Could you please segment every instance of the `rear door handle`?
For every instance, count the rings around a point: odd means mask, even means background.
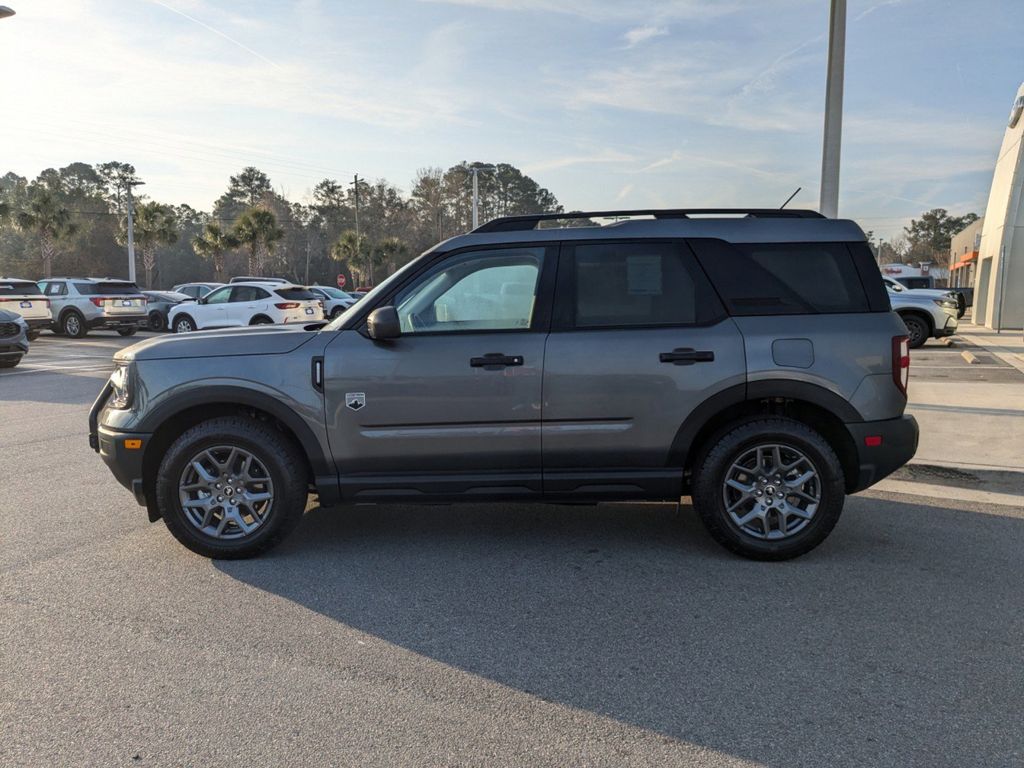
[[[692,348],[677,348],[670,352],[664,352],[659,354],[659,360],[663,363],[671,363],[675,365],[690,365],[700,362],[710,362],[714,361],[714,352],[710,350],[695,350]]]
[[[499,370],[505,367],[514,366],[521,366],[524,362],[524,357],[515,355],[510,356],[499,353],[488,353],[480,357],[474,357],[470,359],[470,363],[471,367],[480,367],[486,370]]]

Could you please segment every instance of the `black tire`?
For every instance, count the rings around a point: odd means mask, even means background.
[[[31,330],[33,331],[28,331],[26,335],[28,340],[31,342],[39,338],[41,332],[38,330]]]
[[[308,493],[308,481],[306,463],[295,443],[271,425],[251,418],[239,416],[213,418],[186,430],[166,451],[157,470],[155,487],[157,504],[167,527],[177,540],[197,554],[210,558],[237,559],[252,557],[268,550],[284,539],[298,523],[304,514]],[[179,498],[179,483],[189,462],[204,449],[222,446],[237,447],[252,454],[266,469],[274,488],[274,496],[266,518],[255,531],[240,538],[225,540],[206,534],[189,521]]]
[[[345,311],[343,307],[337,305],[332,311],[329,316],[331,320],[335,319],[341,314]]]
[[[61,328],[64,335],[74,338],[82,338],[86,336],[88,331],[84,318],[81,314],[76,311],[72,310],[63,315],[60,322]]]
[[[698,460],[694,473],[692,497],[695,509],[712,538],[732,552],[751,559],[771,561],[791,559],[812,550],[827,537],[838,521],[845,501],[845,480],[841,465],[834,451],[822,435],[804,423],[782,417],[766,417],[737,424],[718,433]],[[794,449],[809,459],[819,478],[820,501],[811,518],[796,532],[784,538],[774,539],[759,538],[741,528],[727,511],[725,485],[731,469],[744,453],[761,444],[775,444]]]
[[[917,349],[924,345],[927,340],[931,335],[930,327],[925,319],[913,314],[900,315],[908,332],[909,342],[910,349]]]
[[[157,310],[154,310],[149,313],[147,322],[149,330],[161,332],[167,329],[167,319],[164,314]]]
[[[253,326],[258,325],[264,325],[273,324],[272,320],[266,316],[262,315],[256,315],[250,320],[249,325]]]
[[[197,328],[195,321],[187,314],[180,314],[175,317],[173,327],[172,329],[174,333],[185,333],[195,331]]]
[[[0,360],[0,369],[13,368],[17,366],[21,361],[22,357],[20,355],[14,358],[8,358]]]
[[[123,337],[129,337],[135,335],[138,331],[138,326],[130,326],[128,327],[117,328],[117,333]]]

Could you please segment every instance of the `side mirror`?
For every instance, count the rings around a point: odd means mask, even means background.
[[[378,308],[371,312],[367,319],[367,331],[370,338],[379,341],[397,338],[401,335],[401,327],[398,315],[394,306],[385,306]]]

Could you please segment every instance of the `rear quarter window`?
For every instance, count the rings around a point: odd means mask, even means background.
[[[285,288],[275,290],[276,294],[285,299],[294,301],[299,300],[317,300],[318,296],[311,291],[305,288]]]
[[[835,313],[860,313],[882,308],[876,297],[869,297],[862,280],[862,271],[856,262],[854,253],[846,243],[727,243],[723,241],[707,239],[690,241],[699,261],[733,316]],[[876,289],[884,293],[880,278]]]

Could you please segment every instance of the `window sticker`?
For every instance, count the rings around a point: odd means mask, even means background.
[[[627,290],[630,295],[661,295],[663,291],[662,282],[662,259],[660,255],[636,255],[626,257],[627,277]]]

